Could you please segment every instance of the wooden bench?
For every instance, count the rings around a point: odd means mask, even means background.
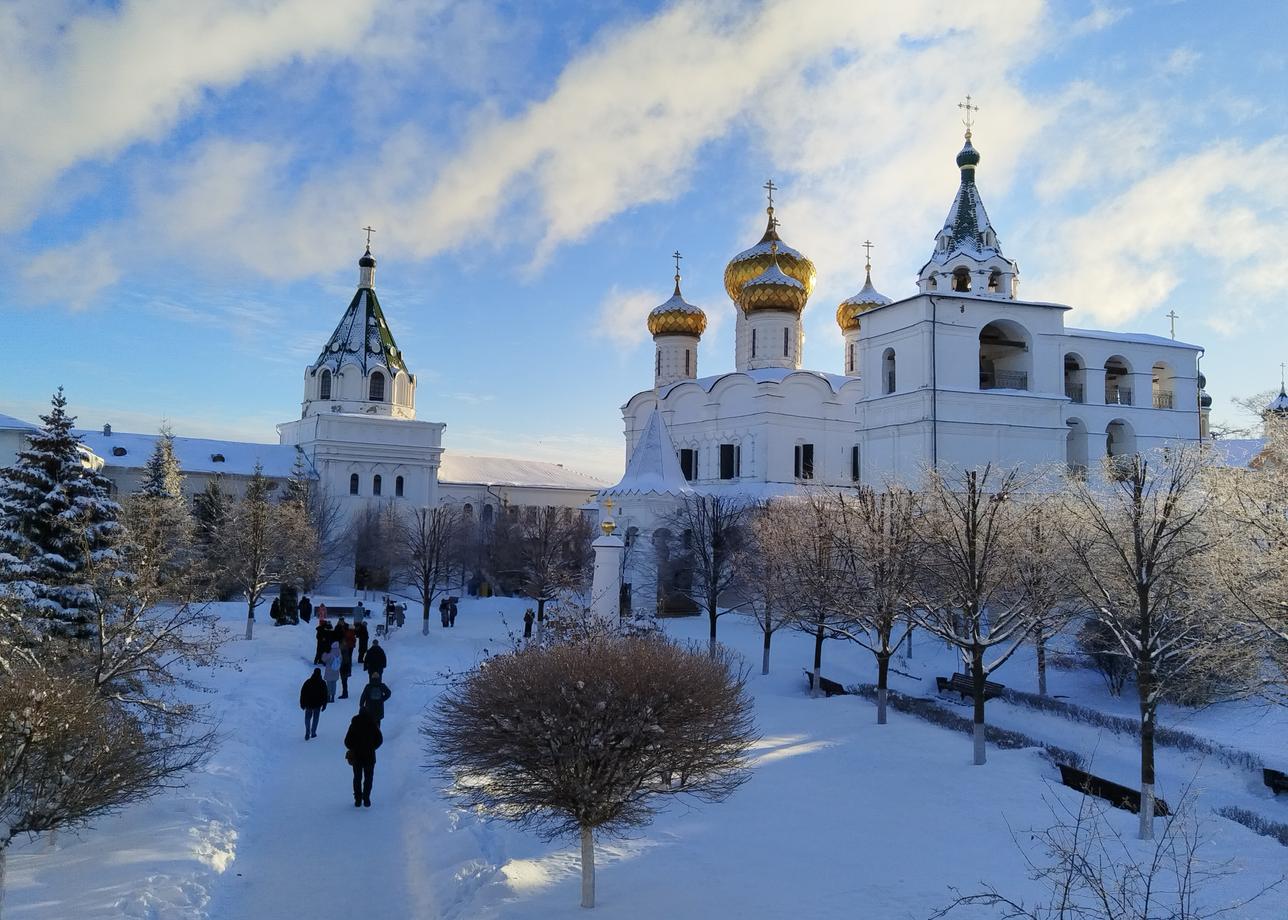
[[[950,678],[940,677],[936,678],[938,693],[957,692],[960,699],[974,696],[974,683],[972,678],[968,675],[957,673]],[[1005,689],[1004,685],[989,681],[984,681],[984,695],[985,701],[1002,695]]]
[[[1078,791],[1104,799],[1114,806],[1136,813],[1140,813],[1141,799],[1139,790],[1127,787],[1064,764],[1059,764],[1063,784]],[[1154,815],[1165,817],[1171,814],[1169,806],[1162,798],[1156,797],[1154,801]]]
[[[1264,784],[1272,790],[1276,795],[1282,792],[1288,792],[1288,773],[1267,768],[1263,768],[1263,772]]]
[[[820,675],[820,686],[826,697],[830,697],[834,695],[846,695],[847,692],[842,685],[838,683]],[[814,686],[813,677],[813,672],[808,669],[804,669],[804,671],[809,689],[812,691]]]

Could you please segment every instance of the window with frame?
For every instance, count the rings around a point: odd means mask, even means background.
[[[662,356],[661,349],[660,347],[656,349],[655,376],[661,376],[661,372]]]
[[[685,357],[684,372],[687,377],[691,372],[691,358],[690,349],[685,349]]]
[[[859,482],[861,477],[860,452],[860,445],[852,445],[850,455],[850,468],[851,480],[854,482]]]
[[[330,371],[324,369],[320,377],[319,396],[320,400],[330,400],[332,388],[332,376]]]
[[[395,478],[395,496],[400,498],[404,496],[404,477],[400,475]]]
[[[751,357],[756,357],[757,341],[757,331],[754,327],[751,331]]]
[[[814,479],[814,444],[799,444],[795,446],[794,461],[794,474],[796,479]]]
[[[786,326],[783,331],[783,357],[789,357],[789,337],[790,329]]]
[[[683,448],[679,450],[679,459],[682,472],[687,481],[693,481],[697,478],[698,466],[698,449],[694,448]]]
[[[356,473],[350,475],[349,488],[349,494],[354,495],[359,494],[359,475]]]
[[[382,479],[381,475],[377,474],[373,476],[372,483],[372,496],[380,496],[382,493]]]
[[[369,387],[369,401],[384,401],[385,397],[385,377],[383,373],[376,371],[371,375]]]
[[[740,445],[732,443],[720,444],[720,478],[724,480],[735,479],[741,476],[741,466]]]

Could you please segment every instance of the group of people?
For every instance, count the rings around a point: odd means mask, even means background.
[[[348,699],[348,680],[352,670],[355,650],[359,665],[368,673],[368,682],[359,695],[357,714],[352,719],[345,737],[346,759],[353,769],[354,806],[370,807],[376,750],[383,742],[380,726],[384,716],[384,704],[393,694],[382,678],[388,665],[387,653],[377,640],[371,641],[369,649],[366,622],[359,618],[352,627],[341,617],[333,628],[326,622],[323,605],[318,605],[317,648],[313,672],[300,689],[300,704],[305,720],[305,741],[317,737],[317,728],[321,712],[337,699],[337,681],[342,687],[338,699]]]
[[[458,598],[454,597],[445,597],[440,600],[439,610],[442,627],[454,627],[458,611]]]

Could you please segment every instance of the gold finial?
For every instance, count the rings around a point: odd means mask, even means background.
[[[600,525],[601,530],[604,536],[610,536],[616,530],[616,524],[610,515],[614,504],[611,498],[607,498],[604,503],[606,516]]]
[[[369,252],[370,247],[371,235],[375,230],[370,226],[366,226],[368,227],[363,228],[367,235],[366,242],[366,247]]]
[[[680,282],[681,278],[680,267],[680,262],[683,257],[678,249],[673,254],[673,258],[675,262],[675,274],[674,278],[675,282],[675,294],[680,295]]]
[[[968,93],[964,103],[959,103],[957,107],[965,112],[965,116],[962,121],[966,128],[965,139],[970,140],[972,135],[971,130],[973,126],[973,113],[979,110],[978,105],[972,105],[972,96]]]
[[[870,253],[874,245],[870,240],[865,240],[862,245],[865,250],[865,270],[869,283],[870,281],[871,264]]]

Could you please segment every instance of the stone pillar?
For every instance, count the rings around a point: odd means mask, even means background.
[[[614,535],[616,524],[611,516],[612,502],[610,498],[605,504],[605,512],[600,527],[603,535],[592,543],[594,554],[593,574],[590,601],[590,611],[599,621],[615,626],[620,620],[620,596],[622,581],[622,564],[625,547],[624,541]]]

